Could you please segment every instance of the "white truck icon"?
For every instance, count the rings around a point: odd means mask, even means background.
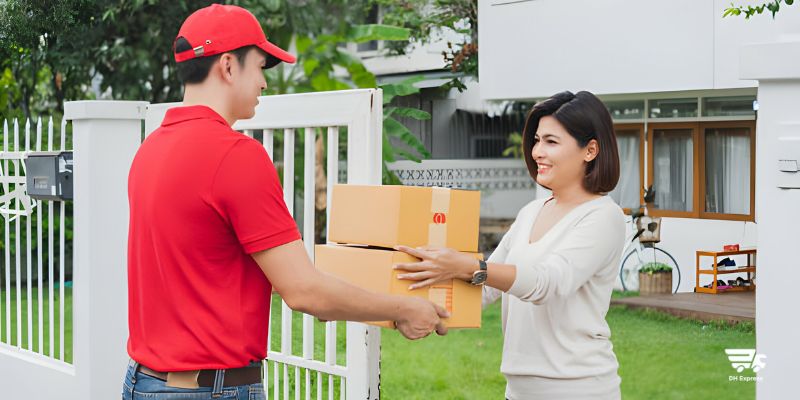
[[[732,366],[736,371],[740,373],[747,369],[751,369],[755,372],[758,372],[767,366],[765,362],[766,356],[762,354],[756,354],[756,349],[724,349]]]

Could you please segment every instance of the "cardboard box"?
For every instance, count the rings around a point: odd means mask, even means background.
[[[356,244],[392,248],[397,245],[405,245],[411,247],[430,245],[446,247],[465,252],[478,252],[480,212],[480,191],[427,187],[389,186],[335,185],[332,193],[328,239],[333,242],[347,244]]]
[[[409,286],[415,282],[395,278],[404,271],[393,270],[393,264],[418,261],[420,260],[405,253],[392,250],[340,245],[316,245],[315,250],[315,264],[318,269],[341,278],[345,281],[376,293],[421,297],[443,306],[450,312],[451,317],[444,320],[448,328],[481,328],[481,310],[482,288],[460,280],[456,280],[410,291]],[[393,327],[391,322],[366,322],[370,324],[389,328]],[[469,253],[477,259],[482,259],[482,253]]]

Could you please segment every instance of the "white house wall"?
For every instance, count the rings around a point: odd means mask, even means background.
[[[672,0],[667,2],[647,0],[576,0],[572,1],[550,0],[512,1],[504,0],[479,0],[479,27],[481,96],[485,99],[518,99],[544,97],[563,90],[589,90],[599,94],[658,92],[746,87],[756,87],[756,81],[740,80],[738,76],[739,46],[744,43],[770,41],[800,32],[800,11],[788,7],[773,21],[768,15],[746,21],[743,17],[722,19],[722,12],[731,2],[722,0]]]

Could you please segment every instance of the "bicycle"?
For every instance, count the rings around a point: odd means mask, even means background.
[[[638,289],[638,273],[641,268],[650,263],[664,264],[672,268],[677,273],[677,281],[673,293],[677,293],[681,280],[681,271],[674,257],[665,250],[656,246],[660,239],[661,218],[647,216],[647,204],[653,203],[655,195],[652,185],[645,190],[644,204],[631,212],[631,224],[634,232],[628,240],[628,244],[622,254],[625,254],[619,265],[619,275],[623,291]]]

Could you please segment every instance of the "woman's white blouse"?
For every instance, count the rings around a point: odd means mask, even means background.
[[[610,339],[611,333],[605,319],[609,306],[612,289],[625,239],[625,217],[619,206],[606,195],[580,205],[571,211],[558,222],[537,242],[529,243],[531,228],[546,199],[532,201],[522,209],[488,262],[515,265],[517,269],[515,281],[507,293],[484,286],[483,300],[484,306],[502,297],[502,319],[504,343],[501,371],[508,380],[508,393],[525,392],[525,386],[531,382],[528,378],[575,379],[601,376],[616,375],[618,365]]]

